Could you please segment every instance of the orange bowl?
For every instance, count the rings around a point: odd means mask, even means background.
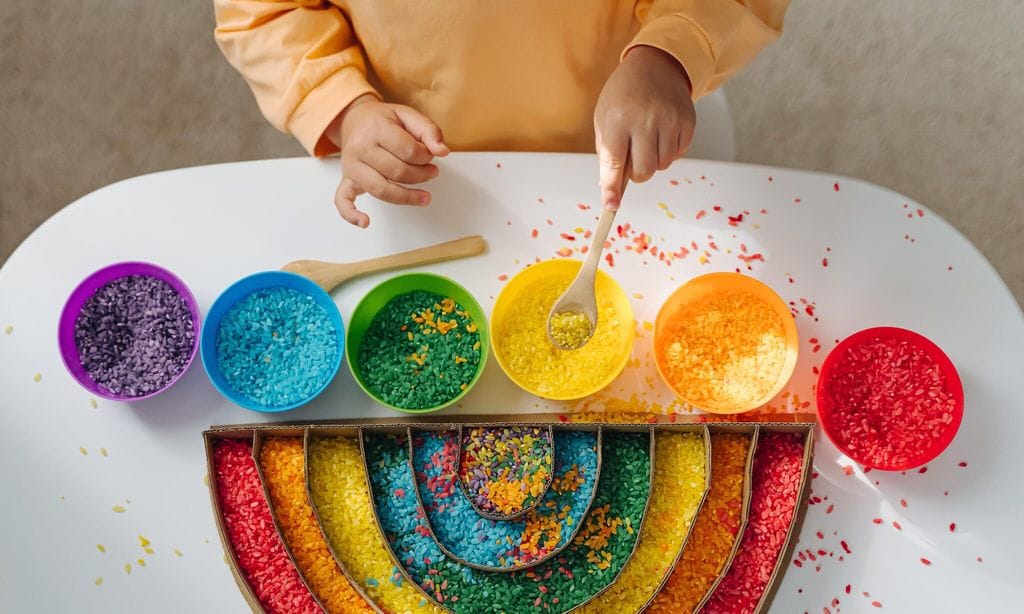
[[[765,404],[781,392],[788,382],[795,368],[798,356],[799,344],[795,322],[785,302],[768,286],[754,278],[736,273],[723,272],[703,275],[690,280],[677,289],[662,306],[656,318],[653,339],[653,351],[658,372],[664,382],[683,401],[693,406],[711,413],[722,414],[736,414],[752,410]],[[671,378],[668,363],[668,348],[671,343],[667,338],[672,324],[680,311],[725,293],[744,293],[763,303],[781,320],[784,340],[785,352],[781,367],[772,385],[756,398],[743,401],[729,399],[697,401],[693,394]]]

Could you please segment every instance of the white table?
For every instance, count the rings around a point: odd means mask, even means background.
[[[97,409],[61,366],[54,335],[59,312],[72,287],[91,271],[114,261],[140,259],[166,266],[190,284],[204,311],[227,284],[251,272],[276,268],[297,257],[348,261],[481,232],[492,246],[486,257],[432,267],[465,283],[488,311],[506,276],[568,244],[559,234],[592,225],[597,195],[595,159],[584,155],[463,154],[444,160],[431,207],[419,210],[363,202],[373,219],[368,231],[340,222],[330,200],[339,175],[337,162],[296,159],[229,164],[172,171],[131,179],[87,195],[45,222],[0,269],[0,575],[0,611],[246,611],[223,558],[209,507],[200,432],[211,424],[387,416],[356,388],[346,367],[315,403],[284,415],[261,415],[234,406],[215,393],[197,361],[176,388],[138,405],[99,401]],[[937,342],[959,367],[967,398],[965,421],[951,448],[923,474],[846,473],[843,460],[819,432],[813,495],[824,501],[809,508],[799,547],[827,551],[818,564],[789,565],[774,612],[820,612],[837,597],[843,612],[873,611],[872,600],[895,612],[980,611],[1019,602],[1024,597],[1023,536],[1019,523],[1019,439],[1024,430],[1024,319],[1006,287],[978,251],[938,216],[900,195],[860,181],[798,171],[692,160],[680,162],[647,184],[630,186],[619,222],[651,235],[651,245],[674,252],[685,245],[692,253],[668,266],[650,254],[642,259],[619,238],[612,272],[631,295],[638,321],[652,321],[660,304],[677,285],[696,274],[742,267],[797,304],[802,355],[787,396],[773,405],[789,409],[812,400],[813,372],[837,339],[867,326],[889,324],[915,329]],[[455,412],[561,411],[517,390],[491,360],[482,382]],[[648,389],[648,335],[636,342],[641,366],[627,370],[608,393],[617,398]],[[378,277],[354,282],[334,294],[344,318]],[[745,269],[741,246],[764,257]],[[144,555],[137,536],[150,539],[156,554]],[[658,382],[647,398],[668,400]],[[749,210],[734,228],[727,218]],[[800,299],[814,303],[809,317]]]

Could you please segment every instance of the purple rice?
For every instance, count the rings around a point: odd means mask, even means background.
[[[150,276],[132,275],[113,280],[100,288],[86,301],[75,321],[75,339],[80,361],[90,377],[101,387],[116,395],[127,397],[139,397],[158,391],[166,386],[182,372],[191,357],[195,339],[195,328],[191,311],[184,298],[164,281]]]

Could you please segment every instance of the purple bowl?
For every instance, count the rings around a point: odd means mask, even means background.
[[[58,325],[58,344],[63,362],[68,371],[79,384],[97,396],[110,400],[123,401],[136,401],[152,397],[173,386],[185,373],[192,363],[198,351],[200,339],[200,311],[196,299],[183,281],[171,272],[154,264],[143,262],[120,262],[101,268],[87,277],[73,290],[63,308]],[[192,350],[182,370],[160,389],[143,395],[135,396],[117,395],[103,388],[92,379],[80,361],[75,335],[75,324],[82,307],[96,291],[111,281],[133,275],[149,276],[164,281],[183,298],[192,316],[194,335]]]

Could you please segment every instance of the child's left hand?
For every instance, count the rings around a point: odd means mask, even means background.
[[[599,97],[594,114],[596,145],[600,163],[600,182],[602,203],[606,208],[617,209],[620,203],[623,171],[627,155],[631,158],[632,170],[630,180],[643,182],[651,178],[656,170],[663,170],[685,153],[693,137],[696,121],[689,78],[677,60],[661,50],[647,46],[637,46],[629,51],[607,81]]]

